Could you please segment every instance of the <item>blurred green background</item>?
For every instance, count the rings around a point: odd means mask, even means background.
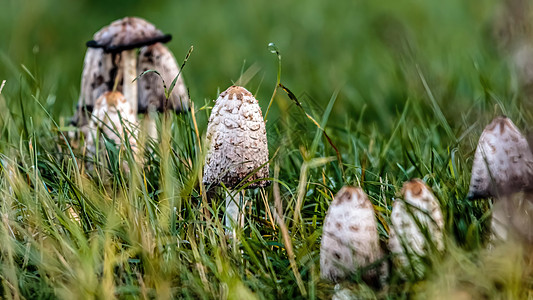
[[[513,83],[505,63],[500,59],[493,36],[493,23],[501,3],[494,0],[478,0],[327,1],[234,1],[132,1],[11,0],[3,0],[0,4],[0,79],[8,79],[4,93],[8,98],[17,96],[22,81],[31,79],[22,64],[34,75],[42,95],[47,95],[47,104],[54,116],[67,118],[72,115],[78,95],[85,45],[95,32],[112,21],[127,16],[139,16],[153,23],[164,32],[173,34],[173,39],[168,45],[180,64],[191,45],[195,48],[183,74],[197,108],[238,79],[242,72],[254,64],[260,70],[246,86],[256,95],[265,111],[276,81],[277,58],[266,49],[269,42],[275,43],[283,56],[282,82],[296,94],[304,104],[323,110],[336,89],[341,89],[332,120],[343,121],[359,115],[366,105],[364,119],[388,130],[393,126],[391,116],[400,111],[408,98],[426,98],[419,73],[423,74],[447,117],[453,118],[471,108],[474,100],[486,97],[488,87],[498,95],[505,97]],[[291,103],[279,92],[273,110],[273,117]]]

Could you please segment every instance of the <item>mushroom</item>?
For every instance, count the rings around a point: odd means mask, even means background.
[[[124,139],[127,138],[132,150],[136,152],[135,128],[136,124],[136,115],[133,114],[130,104],[121,92],[105,92],[96,100],[89,124],[89,129],[90,133],[87,138],[88,152],[92,155],[96,155],[96,141],[100,140],[97,136],[101,133],[114,142],[117,146],[123,146]]]
[[[443,238],[444,222],[443,216],[438,202],[431,190],[421,179],[414,179],[403,184],[402,190],[403,200],[398,200],[394,201],[391,216],[390,236],[388,245],[391,252],[396,255],[394,260],[396,265],[404,269],[410,266],[417,276],[423,276],[423,266],[421,263],[420,258],[427,255],[427,252],[431,249],[435,249],[439,251],[444,251],[444,245]]]
[[[336,195],[329,208],[325,217],[320,252],[320,259],[321,277],[336,282],[347,278],[358,270],[369,266],[383,259],[383,253],[380,245],[374,208],[365,192],[360,188],[345,186]],[[363,279],[369,283],[379,284],[387,274],[387,263],[381,262],[380,270],[372,269],[363,274]]]
[[[477,148],[475,152],[472,174],[468,196],[471,199],[503,196],[523,190],[529,190],[533,188],[533,155],[527,141],[514,124],[509,118],[502,116],[494,119],[484,130],[479,140]]]
[[[137,53],[136,48],[138,48],[160,42],[167,42],[171,39],[171,35],[165,35],[152,24],[140,18],[128,17],[113,22],[108,26],[103,28],[94,35],[94,40],[87,42],[87,46],[91,48],[101,48],[107,53],[120,53],[121,64],[123,80],[123,93],[125,98],[129,101],[135,115],[136,114],[138,105],[137,89],[137,84],[134,80],[137,75]]]
[[[510,234],[531,244],[533,240],[530,228],[533,223],[533,154],[526,139],[510,119],[506,117],[497,117],[485,128],[480,138],[475,154],[469,191],[468,198],[472,199],[485,198],[493,198],[491,227],[492,233],[492,241],[508,239]]]
[[[134,81],[137,75],[146,70],[151,69],[157,70],[168,85],[179,73],[179,69],[175,60],[168,48],[161,44],[167,42],[171,39],[171,35],[165,35],[152,24],[140,18],[132,17],[127,17],[116,21],[98,31],[87,44],[88,48],[84,62],[84,68],[81,83],[81,90],[76,115],[72,118],[72,123],[82,128],[86,125],[96,99],[104,92],[111,91],[116,83],[116,90],[122,92],[132,107],[134,114],[147,112],[150,103],[158,110],[163,110],[165,95],[162,84],[156,74],[147,74]],[[178,112],[187,109],[189,101],[181,74],[170,98],[170,107]],[[139,58],[136,49],[141,47]]]
[[[205,161],[203,180],[204,184],[211,187],[223,185],[230,190],[243,187],[250,188],[264,187],[270,182],[264,178],[269,177],[268,149],[265,125],[259,103],[250,92],[241,86],[232,86],[220,94],[213,108],[208,122],[207,137],[209,148]],[[231,195],[231,190],[226,198],[226,224],[228,228],[232,228],[232,222],[242,223],[236,202]],[[239,198],[243,197],[241,192]]]
[[[165,92],[159,76],[153,73],[148,73],[139,78],[139,98],[138,113],[146,113],[153,110],[162,111],[169,109],[179,112],[188,109],[189,105],[188,93],[181,74],[178,78],[172,92],[169,96],[168,103],[165,103]],[[150,70],[157,70],[168,87],[169,87],[174,78],[181,72],[174,57],[167,47],[160,43],[141,48],[138,59],[137,73],[140,74],[145,71]]]
[[[99,96],[108,91],[112,90],[113,84],[115,77],[116,70],[113,66],[112,54],[105,54],[103,49],[95,48],[88,48],[84,60],[84,66],[82,74],[80,94],[76,111],[74,116],[71,121],[72,124],[80,127],[85,134],[87,134],[86,129],[88,123],[94,106],[94,103]]]
[[[180,70],[174,57],[167,47],[160,43],[141,48],[138,59],[137,73],[140,74],[148,70],[154,70],[158,71],[168,88],[178,73],[179,76],[173,89],[168,99],[166,99],[165,90],[161,83],[161,79],[156,73],[145,73],[139,80],[138,90],[139,94],[138,112],[145,114],[144,120],[150,136],[154,139],[157,135],[154,121],[149,115],[156,111],[162,112],[171,109],[178,112],[188,109],[189,103],[188,94]]]

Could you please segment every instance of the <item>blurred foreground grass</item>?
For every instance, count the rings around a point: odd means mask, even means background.
[[[234,299],[269,298],[327,298],[333,294],[333,284],[320,280],[318,259],[322,221],[333,196],[343,184],[362,185],[375,205],[382,240],[387,238],[391,203],[404,181],[417,176],[427,181],[442,204],[446,216],[447,254],[430,258],[427,276],[420,279],[390,278],[388,288],[378,292],[357,281],[347,287],[365,298],[432,298],[470,294],[475,298],[522,299],[532,297],[532,279],[518,247],[504,247],[488,253],[485,249],[490,203],[466,201],[473,150],[482,129],[494,115],[505,113],[524,130],[533,120],[525,95],[518,88],[517,79],[493,36],[493,25],[500,4],[496,1],[400,1],[393,3],[350,1],[239,2],[195,1],[145,3],[136,1],[8,1],[0,4],[0,78],[8,81],[0,96],[1,217],[0,230],[0,276],[4,298],[223,298]],[[120,152],[108,145],[108,159],[99,159],[93,172],[86,171],[81,150],[68,148],[62,132],[77,99],[85,43],[99,28],[124,15],[142,16],[175,37],[169,46],[180,61],[192,44],[195,49],[183,72],[193,101],[202,140],[213,99],[247,70],[259,70],[247,84],[265,110],[276,82],[276,57],[267,50],[267,43],[275,42],[282,55],[282,83],[294,92],[307,112],[323,126],[340,156],[317,128],[282,90],[278,90],[273,110],[267,120],[273,186],[246,192],[253,201],[245,230],[239,234],[239,244],[227,242],[220,219],[223,208],[222,194],[208,202],[200,179],[206,143],[196,137],[191,113],[160,120],[161,142],[153,142],[144,166],[134,166],[128,175],[120,170],[123,159],[134,165],[129,151]],[[291,268],[282,234],[269,212],[276,196],[282,200],[297,269]],[[302,223],[293,223],[297,198],[303,199]]]

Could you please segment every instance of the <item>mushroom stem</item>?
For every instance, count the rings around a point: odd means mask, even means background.
[[[234,195],[232,190],[227,190],[225,202],[226,206],[225,217],[225,223],[227,230],[227,234],[231,237],[236,237],[236,229],[244,227],[244,218],[243,211],[245,206],[244,199],[243,191],[238,192],[238,200],[235,193]]]
[[[156,115],[156,111],[153,108],[149,107],[148,110],[145,115],[144,120],[144,127],[147,133],[148,137],[152,138],[155,141],[159,140],[158,139],[158,135],[157,128],[155,120]]]
[[[132,110],[132,115],[137,115],[138,107],[138,100],[137,93],[138,95],[137,86],[137,81],[134,81],[136,76],[136,65],[137,61],[136,52],[136,48],[131,50],[126,50],[121,53],[122,57],[123,81],[123,94],[129,103]]]

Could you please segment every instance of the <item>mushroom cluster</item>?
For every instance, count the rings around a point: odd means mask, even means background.
[[[388,264],[385,260],[385,249],[381,249],[374,208],[364,191],[360,188],[345,186],[337,193],[328,210],[324,222],[320,254],[321,277],[336,282],[347,279],[357,272],[367,270],[362,277],[367,283],[376,286],[382,286],[388,274]],[[444,221],[439,203],[427,185],[421,179],[414,179],[405,183],[402,189],[403,200],[396,200],[393,205],[388,249],[394,258],[395,265],[399,268],[401,275],[406,267],[413,269],[421,269],[416,275],[423,275],[423,264],[419,263],[421,257],[427,255],[429,248],[433,246],[438,251],[444,251],[443,233]]]
[[[170,83],[179,73],[179,68],[174,57],[167,47],[162,44],[170,41],[171,36],[163,33],[152,24],[143,19],[135,17],[127,17],[111,23],[94,34],[93,39],[87,43],[88,49],[85,56],[81,84],[81,89],[76,112],[71,123],[81,128],[83,133],[87,133],[87,126],[96,101],[103,93],[115,90],[121,92],[129,103],[134,115],[168,109],[172,109],[178,112],[189,108],[189,100],[183,79],[181,75],[177,79],[176,84],[167,102],[162,82],[156,74],[148,73],[137,80],[133,80],[143,72],[149,70],[155,70],[159,72],[166,83]],[[136,48],[141,48],[138,56]]]
[[[204,184],[210,188],[223,185],[230,190],[244,188],[251,188],[264,187],[270,182],[266,179],[269,175],[269,157],[266,130],[259,103],[250,92],[241,86],[231,86],[219,95],[212,110],[208,123],[207,136],[209,147],[205,160],[203,179]],[[226,224],[230,229],[232,221],[242,224],[242,220],[239,216],[239,207],[243,209],[244,203],[236,203],[235,197],[230,192],[226,199]]]

